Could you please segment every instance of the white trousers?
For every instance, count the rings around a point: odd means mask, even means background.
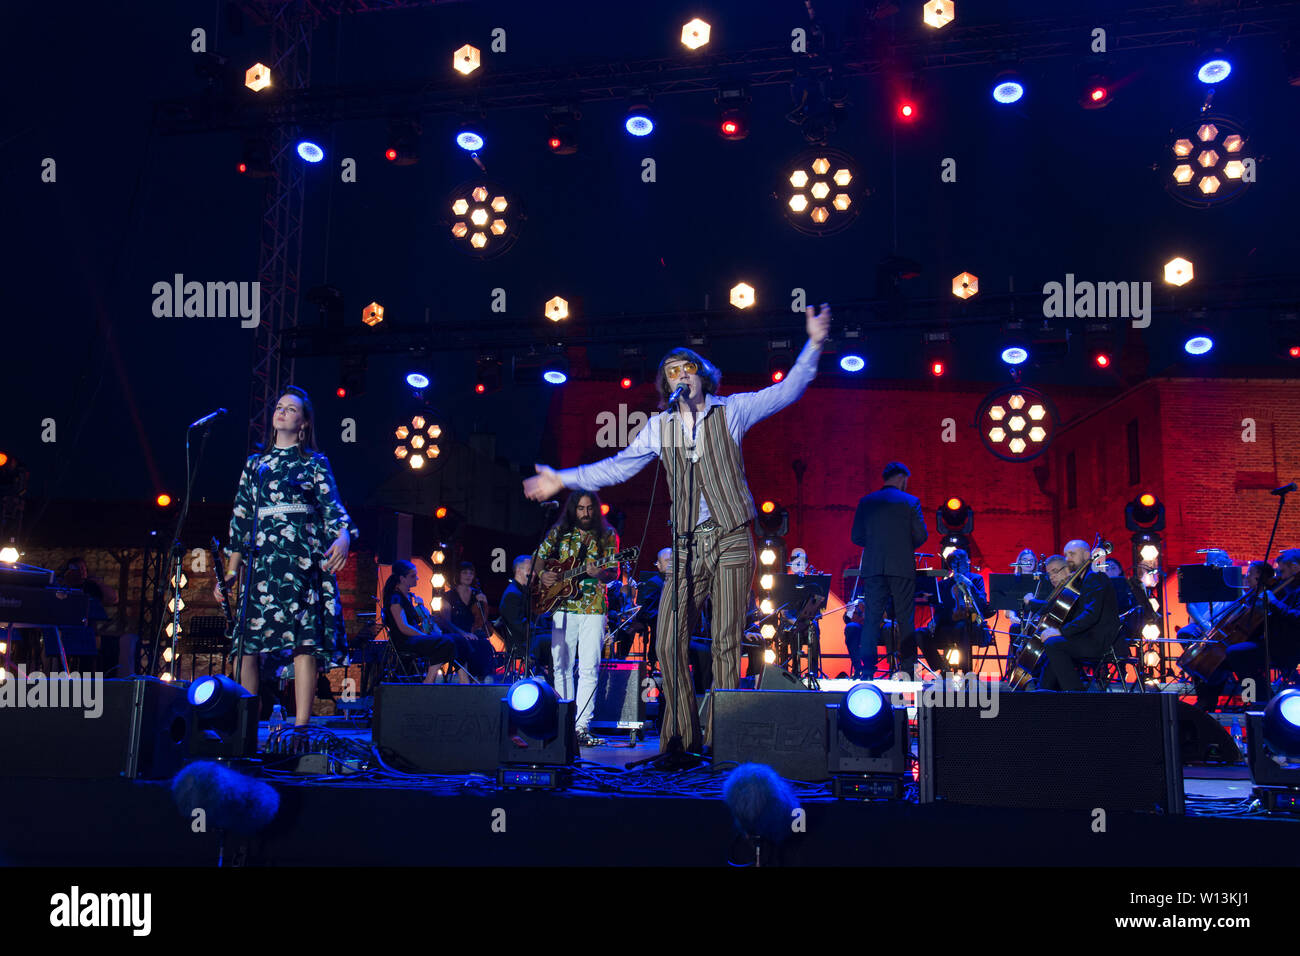
[[[552,658],[554,687],[560,698],[575,700],[579,708],[575,726],[580,733],[587,730],[593,714],[605,620],[605,615],[558,612],[554,615],[552,635]],[[577,667],[576,693],[574,683],[575,662]]]

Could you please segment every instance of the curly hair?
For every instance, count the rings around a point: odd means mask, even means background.
[[[666,354],[659,364],[656,376],[656,383],[660,399],[660,409],[666,409],[673,390],[669,385],[665,369],[670,362],[681,360],[694,362],[698,367],[704,394],[716,394],[720,388],[721,373],[713,364],[689,348],[679,347]]]

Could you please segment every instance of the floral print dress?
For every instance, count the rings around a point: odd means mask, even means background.
[[[298,653],[313,653],[323,670],[332,666],[334,653],[345,646],[343,617],[336,576],[323,572],[324,554],[343,529],[354,539],[358,533],[342,504],[327,458],[319,452],[302,452],[296,446],[272,449],[249,457],[242,472],[231,520],[229,546],[250,561],[248,542],[258,513],[257,542],[261,550],[245,583],[251,588],[243,650],[245,654],[271,653],[285,658]],[[258,471],[266,465],[258,496]],[[233,607],[238,618],[242,601]]]

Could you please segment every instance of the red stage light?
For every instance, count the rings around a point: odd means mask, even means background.
[[[600,511],[603,516],[608,515],[610,507],[607,503],[602,503],[600,506]]]
[[[762,512],[766,514],[770,514],[774,512],[776,506],[773,501],[763,501],[760,507]]]
[[[475,387],[476,393],[480,394],[484,394],[486,391],[486,387],[484,383],[478,383]]]
[[[163,493],[156,496],[156,504],[160,507],[168,507],[172,501],[170,495]]]
[[[247,164],[242,162],[238,164],[238,169],[239,173],[243,174],[247,172]]]
[[[337,397],[341,399],[346,397],[347,392],[345,387],[339,386],[336,390]]]
[[[447,514],[448,509],[444,506],[437,508],[435,512],[435,517],[440,520],[445,518]]]
[[[549,148],[552,150],[558,150],[562,145],[562,141],[560,138],[552,136],[549,140]]]
[[[620,384],[623,389],[630,389],[633,384],[632,379],[628,377],[621,378]]]
[[[944,375],[946,370],[946,367],[944,363],[940,361],[936,361],[931,364],[930,372],[933,376],[940,377]]]
[[[771,378],[774,383],[779,383],[784,379],[785,373],[783,370],[777,369],[772,371]]]
[[[1289,348],[1288,353],[1291,358],[1300,358],[1300,346],[1293,345]]]
[[[1150,493],[1143,493],[1139,499],[1139,503],[1144,507],[1149,508],[1155,505],[1156,499],[1154,495]]]
[[[1095,103],[1099,103],[1105,99],[1107,95],[1107,90],[1103,87],[1098,86],[1092,89],[1089,94],[1089,98]]]
[[[8,455],[0,451],[0,467],[3,467],[8,461]]]
[[[393,148],[386,149],[385,155],[386,159],[390,161],[395,161],[398,155],[397,150]]]
[[[733,120],[726,120],[721,124],[722,133],[727,136],[735,135],[739,128],[738,124]]]
[[[963,504],[962,500],[957,497],[952,497],[946,503],[947,509],[952,512],[957,512],[962,508]]]
[[[904,100],[898,105],[898,114],[901,119],[910,120],[914,119],[917,111],[914,103],[910,101]]]
[[[1105,353],[1098,353],[1094,359],[1096,365],[1101,368],[1107,368],[1111,362],[1109,355]]]

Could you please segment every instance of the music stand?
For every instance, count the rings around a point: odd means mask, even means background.
[[[779,609],[784,609],[795,617],[797,624],[813,621],[828,601],[831,574],[802,575],[790,573],[776,574],[772,593],[774,602]],[[805,676],[814,686],[820,666],[820,652],[819,629],[815,623],[808,630],[807,670]],[[802,642],[795,639],[793,656],[796,677],[798,674],[798,662]]]
[[[991,609],[999,611],[1011,611],[1020,612],[1024,603],[1024,597],[1026,593],[1032,594],[1036,591],[1041,575],[1037,574],[1019,575],[1012,573],[989,575],[989,597],[988,604]]]
[[[1220,567],[1209,565],[1184,565],[1177,568],[1178,598],[1181,603],[1231,603],[1241,596],[1242,573],[1240,567]]]

